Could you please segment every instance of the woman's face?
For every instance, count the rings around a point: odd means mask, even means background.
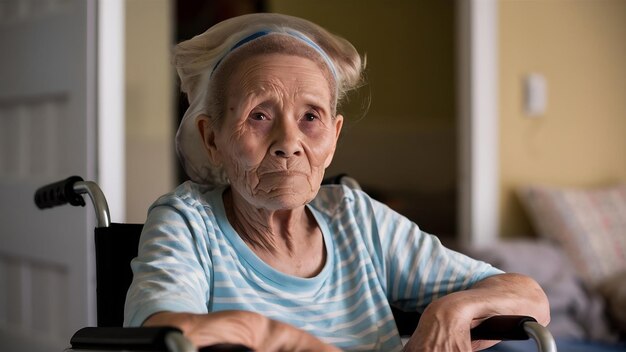
[[[313,61],[298,56],[279,54],[267,54],[255,56],[242,62],[233,73],[228,82],[225,116],[214,132],[214,143],[206,143],[214,161],[222,164],[231,182],[232,189],[247,200],[253,206],[270,210],[292,209],[305,204],[312,200],[318,192],[325,170],[331,162],[344,117],[332,115],[330,86],[321,68]]]

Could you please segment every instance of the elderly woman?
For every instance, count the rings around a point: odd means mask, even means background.
[[[532,315],[545,325],[549,319],[547,299],[535,281],[519,275],[508,274],[443,247],[437,238],[422,232],[417,225],[359,191],[340,186],[320,186],[325,171],[333,157],[344,119],[336,110],[345,92],[360,84],[362,65],[360,56],[349,42],[310,22],[279,14],[253,14],[230,19],[177,46],[174,60],[190,104],[177,135],[178,153],[191,180],[156,201],[151,208],[142,234],[138,257],[133,262],[134,279],[127,296],[125,324],[131,326],[169,325],[180,327],[196,346],[224,343],[243,344],[260,351],[337,350],[397,351],[403,348],[389,305],[424,312],[406,350],[469,350],[489,345],[485,340],[471,345],[468,330],[487,317],[500,314]]]

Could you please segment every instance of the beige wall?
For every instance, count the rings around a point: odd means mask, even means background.
[[[501,234],[509,236],[531,233],[531,228],[513,192],[519,186],[530,183],[538,183],[563,186],[591,186],[619,180],[626,181],[626,0],[578,0],[524,1],[504,0],[499,2],[500,20],[499,46],[500,54],[500,120]],[[523,93],[522,78],[529,72],[541,73],[546,77],[548,85],[548,106],[545,116],[535,119],[526,118],[523,111]]]
[[[174,186],[173,118],[174,112],[173,101],[175,86],[174,74],[170,64],[170,53],[173,35],[172,30],[172,7],[169,0],[126,0],[125,72],[126,78],[126,187],[127,222],[144,222],[149,205],[159,196],[171,190]]]

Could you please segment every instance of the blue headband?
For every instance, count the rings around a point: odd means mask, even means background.
[[[286,34],[303,42],[318,52],[319,55],[324,59],[334,78],[337,79],[336,71],[334,65],[328,56],[323,49],[310,39],[301,33],[296,31],[275,32],[270,30],[262,30],[254,33],[244,38],[238,42],[225,54],[220,58],[214,66],[210,76],[212,76],[214,72],[222,61],[233,51],[243,45],[254,40],[269,34],[275,33],[280,34]]]

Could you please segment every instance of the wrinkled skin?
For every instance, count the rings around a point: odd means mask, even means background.
[[[331,93],[324,75],[315,62],[300,57],[273,54],[254,57],[243,62],[240,69],[236,71],[229,86],[226,114],[219,125],[207,134],[213,133],[213,141],[205,139],[208,151],[215,162],[223,165],[234,189],[249,203],[258,209],[277,210],[293,209],[301,206],[313,199],[319,188],[325,169],[331,162],[343,120],[341,116],[333,117],[331,109]]]
[[[416,330],[405,347],[403,352],[432,351],[456,351],[460,352],[481,350],[493,345],[497,341],[470,341],[470,329],[474,327],[487,318],[496,315],[526,315],[534,317],[542,325],[547,325],[550,320],[549,304],[546,295],[538,284],[532,279],[523,275],[508,273],[489,277],[477,283],[467,290],[455,292],[442,297],[432,302],[423,312]]]
[[[214,163],[222,165],[232,184],[224,198],[229,220],[242,237],[261,258],[279,270],[295,275],[312,276],[320,269],[325,258],[321,233],[314,219],[304,206],[314,198],[319,189],[325,170],[331,162],[343,122],[342,115],[333,116],[331,86],[317,63],[302,57],[278,54],[267,54],[253,57],[244,61],[231,77],[227,92],[226,114],[215,124],[210,117],[201,117],[198,122],[208,154]],[[304,257],[310,262],[302,263]],[[289,268],[299,268],[296,272]]]
[[[338,348],[324,343],[315,337],[301,330],[284,323],[267,318],[254,312],[240,311],[223,311],[206,314],[196,314],[165,312],[154,314],[145,322],[143,326],[175,326],[181,329],[186,337],[196,346],[200,347],[218,344],[237,344],[246,346],[260,352],[282,351],[287,352],[308,352],[312,351],[327,352],[340,352]]]

